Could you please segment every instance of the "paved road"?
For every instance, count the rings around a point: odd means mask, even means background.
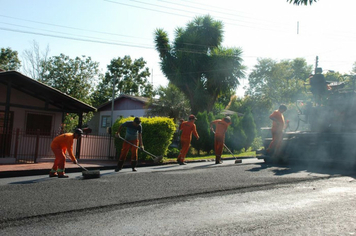
[[[250,235],[351,235],[356,233],[355,217],[356,183],[354,179],[355,173],[335,170],[323,170],[310,167],[296,168],[268,166],[257,160],[244,160],[243,164],[235,164],[232,160],[216,166],[212,162],[190,164],[186,166],[177,165],[140,168],[138,174],[125,169],[121,172],[103,171],[100,179],[82,180],[79,174],[71,174],[71,179],[50,179],[45,176],[36,176],[25,178],[2,179],[0,188],[1,208],[0,235],[48,235],[99,235]]]

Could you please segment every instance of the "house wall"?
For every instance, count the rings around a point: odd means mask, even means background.
[[[52,125],[52,129],[56,130],[60,128],[62,119],[62,113],[60,112],[47,111],[43,110],[38,110],[26,108],[10,107],[10,111],[14,112],[14,119],[13,128],[15,129],[19,128],[20,129],[25,129],[26,121],[26,115],[28,112],[33,113],[51,115],[53,116]],[[15,89],[11,89],[10,103],[19,105],[35,107],[45,108],[45,102],[28,95],[19,91]],[[0,84],[0,101],[4,103],[6,102],[6,90],[7,90],[5,85]],[[3,111],[5,110],[5,106],[0,106],[0,110]],[[48,108],[56,108],[56,107],[49,105]]]
[[[6,145],[10,148],[10,153],[14,153],[16,142],[15,134],[17,129],[19,129],[21,133],[21,138],[17,140],[17,151],[20,156],[34,156],[35,149],[29,147],[34,147],[36,142],[36,135],[30,135],[25,133],[26,127],[26,123],[27,113],[43,114],[52,116],[52,132],[51,136],[45,136],[40,140],[39,147],[38,151],[47,155],[51,155],[50,145],[52,140],[51,138],[59,129],[61,125],[62,117],[62,112],[58,112],[42,110],[16,107],[10,106],[10,112],[13,112],[13,130],[12,134],[11,139],[7,139],[8,141]],[[15,89],[11,89],[10,103],[18,105],[45,108],[45,102],[30,96],[26,94]],[[5,85],[0,84],[0,102],[6,103],[6,92],[7,90]],[[0,106],[0,111],[5,111],[5,106]],[[55,108],[52,106],[47,106],[50,108]],[[41,149],[45,149],[42,152]]]
[[[122,99],[117,99],[114,104],[114,108],[113,112],[114,122],[116,119],[120,119],[120,117],[126,118],[127,117],[134,116],[143,117],[147,116],[147,109],[145,109],[145,104],[142,102],[130,99],[131,98],[120,98]],[[94,134],[96,133],[101,134],[105,133],[107,132],[107,128],[105,128],[101,127],[102,121],[102,117],[105,116],[110,116],[111,118],[111,103],[103,107],[95,113],[94,112],[94,116],[88,124]]]

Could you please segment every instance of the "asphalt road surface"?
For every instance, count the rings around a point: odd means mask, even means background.
[[[139,168],[137,173],[131,172],[131,169],[125,169],[116,174],[113,170],[101,171],[101,178],[83,180],[80,173],[71,173],[69,179],[48,178],[47,176],[36,176],[0,179],[0,235],[356,235],[356,183],[354,170],[321,169],[319,165],[296,167],[266,165],[255,159],[249,159],[235,165],[233,160],[225,161],[223,165],[215,165],[211,162],[189,164],[185,166],[173,165]]]

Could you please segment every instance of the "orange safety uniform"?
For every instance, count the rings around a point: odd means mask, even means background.
[[[186,154],[188,153],[192,137],[192,133],[198,140],[199,138],[199,136],[196,129],[196,125],[191,121],[183,121],[180,126],[180,130],[182,131],[181,136],[181,140],[180,138],[181,144],[181,149],[177,159],[178,162],[184,162],[185,160]]]
[[[137,161],[138,155],[138,150],[137,145],[138,147],[139,143],[138,135],[142,135],[142,125],[140,124],[136,126],[135,126],[133,121],[127,121],[120,126],[125,127],[126,127],[126,132],[125,139],[129,142],[135,145],[135,146],[132,145],[126,142],[123,142],[119,160],[124,162],[129,151],[130,149],[131,153],[131,161]]]
[[[51,148],[53,152],[55,155],[55,159],[54,164],[51,170],[51,173],[58,173],[58,175],[64,175],[65,173],[65,165],[66,159],[65,154],[67,150],[69,155],[69,156],[72,161],[73,162],[77,161],[73,153],[73,146],[74,134],[72,133],[64,133],[54,138],[51,144]]]
[[[214,121],[213,122],[212,120],[211,125],[215,125],[214,145],[215,154],[217,159],[219,159],[216,161],[220,161],[221,156],[223,151],[225,136],[226,130],[227,132],[228,126],[232,123],[229,123],[224,120],[219,119]]]
[[[269,117],[271,120],[273,117],[273,122],[271,132],[272,130],[272,141],[269,146],[267,150],[267,152],[273,152],[280,149],[283,139],[283,131],[285,124],[284,116],[283,115],[279,110],[275,110]]]

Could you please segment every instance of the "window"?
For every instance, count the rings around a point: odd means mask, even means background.
[[[45,135],[49,136],[51,134],[52,126],[53,115],[44,114],[28,113],[26,115],[26,134],[37,134],[37,130],[40,130],[40,135]]]
[[[102,116],[102,118],[101,127],[104,128],[111,127],[111,117],[109,116]]]

